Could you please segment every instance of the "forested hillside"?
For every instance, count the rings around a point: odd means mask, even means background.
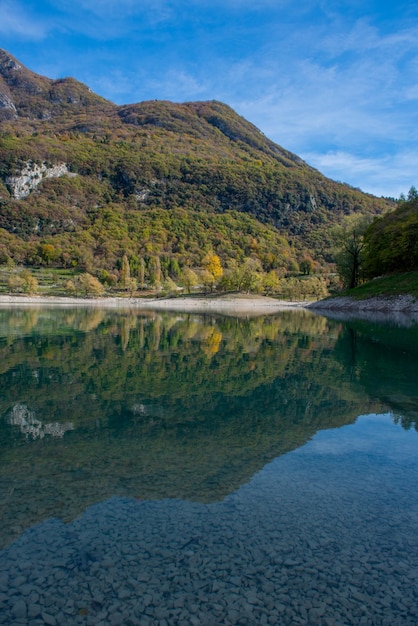
[[[0,263],[63,267],[119,278],[123,256],[128,256],[131,274],[151,283],[157,274],[175,279],[186,268],[199,268],[208,253],[217,254],[224,268],[251,262],[264,272],[276,272],[278,276],[304,267],[323,267],[333,261],[330,230],[348,214],[380,215],[392,207],[390,203],[326,178],[295,155],[278,146],[226,105],[216,101],[179,104],[159,101],[119,106],[103,99],[72,78],[53,80],[34,74],[5,51],[0,51]]]
[[[365,272],[368,277],[372,277],[387,274],[414,271],[418,271],[418,192],[412,188],[407,201],[402,201],[397,209],[389,214],[373,222],[366,231],[365,236],[366,253],[365,258]]]

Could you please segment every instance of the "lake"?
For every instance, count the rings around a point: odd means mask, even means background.
[[[400,327],[390,323],[334,320],[303,310],[247,319],[193,314],[46,308],[0,309],[0,624],[32,626],[92,625],[191,626],[243,625],[412,626],[418,625],[418,326]]]

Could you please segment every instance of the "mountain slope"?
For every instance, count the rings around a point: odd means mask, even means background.
[[[404,273],[418,270],[418,194],[416,190],[408,196],[408,200],[400,203],[396,210],[371,224],[365,234],[366,253],[365,264],[366,275],[371,278],[385,274]]]
[[[295,155],[277,145],[226,105],[215,101],[178,104],[158,100],[119,107],[94,94],[84,85],[71,78],[53,80],[34,74],[5,51],[0,51],[0,226],[0,263],[10,258],[29,264],[45,263],[40,246],[49,245],[55,249],[47,262],[77,267],[113,269],[125,251],[133,258],[156,255],[175,260],[181,265],[199,265],[205,253],[211,249],[218,253],[224,263],[252,256],[267,270],[292,266],[306,254],[310,254],[322,264],[331,261],[329,229],[345,215],[355,212],[377,215],[390,208],[387,202],[326,178]]]

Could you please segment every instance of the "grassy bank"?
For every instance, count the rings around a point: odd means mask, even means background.
[[[363,284],[354,289],[345,291],[335,295],[340,296],[348,296],[360,300],[376,297],[390,297],[404,295],[409,295],[418,297],[418,272],[407,272],[409,273],[397,274],[376,278],[369,282]]]

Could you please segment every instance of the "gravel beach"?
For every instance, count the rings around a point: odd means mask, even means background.
[[[0,306],[6,307],[13,306],[40,306],[67,307],[82,306],[106,308],[133,308],[137,310],[156,310],[192,312],[201,313],[210,312],[228,314],[258,315],[273,313],[285,310],[306,307],[307,302],[284,301],[264,296],[254,295],[238,295],[200,297],[156,298],[125,298],[119,297],[97,298],[82,298],[14,295],[0,295]]]
[[[407,295],[388,297],[377,297],[361,300],[348,297],[337,297],[316,301],[288,301],[260,295],[240,294],[231,295],[199,296],[185,296],[174,298],[162,298],[109,297],[93,298],[48,296],[0,295],[0,307],[25,306],[77,307],[82,306],[99,308],[172,311],[203,313],[220,313],[226,315],[264,315],[292,309],[308,309],[322,315],[343,319],[357,317],[376,320],[376,315],[382,319],[407,318],[411,320],[418,319],[418,298]]]

